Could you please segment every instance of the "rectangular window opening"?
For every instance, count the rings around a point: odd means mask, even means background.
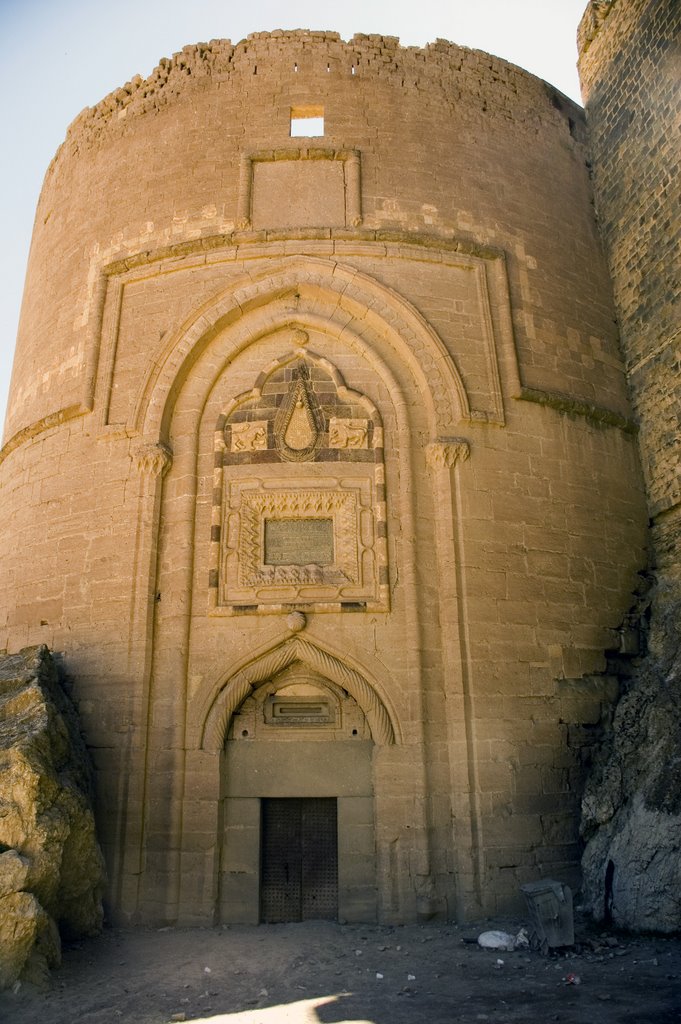
[[[324,137],[324,107],[319,105],[291,107],[290,118],[290,137]]]

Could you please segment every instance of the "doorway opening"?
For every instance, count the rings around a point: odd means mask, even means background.
[[[297,922],[318,919],[336,920],[338,915],[338,865],[337,798],[267,798],[261,800],[261,847],[260,920],[264,923]]]

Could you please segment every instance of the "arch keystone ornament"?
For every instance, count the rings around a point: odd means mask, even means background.
[[[216,752],[224,746],[232,716],[237,709],[252,692],[296,662],[302,662],[349,693],[364,713],[375,743],[384,746],[396,743],[395,729],[385,705],[375,689],[363,675],[311,641],[295,635],[272,650],[260,656],[229,678],[213,699],[204,720],[201,745],[204,750]]]

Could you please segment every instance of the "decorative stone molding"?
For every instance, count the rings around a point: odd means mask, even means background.
[[[233,714],[251,693],[296,662],[302,663],[348,692],[363,711],[375,743],[385,745],[395,744],[395,731],[386,707],[374,688],[364,676],[331,653],[320,648],[311,641],[294,635],[274,649],[257,658],[230,678],[214,697],[206,715],[203,727],[202,747],[206,750],[219,750],[224,744]]]
[[[157,443],[146,444],[139,448],[135,455],[135,459],[139,473],[155,477],[159,476],[164,477],[172,464],[172,451],[164,442]]]
[[[567,394],[559,392],[521,386],[517,399],[547,406],[569,415],[581,416],[595,424],[615,427],[627,433],[636,434],[639,429],[635,421],[605,407],[590,403]]]
[[[465,461],[470,457],[470,444],[464,439],[450,438],[448,439],[441,439],[428,445],[426,449],[426,459],[428,467],[432,470],[445,468],[449,469],[457,463]]]
[[[276,611],[283,605],[311,604],[339,609],[345,604],[379,611],[386,607],[387,594],[379,571],[384,562],[377,511],[376,488],[371,478],[358,479],[356,483],[331,477],[324,478],[324,486],[311,489],[301,479],[297,487],[281,478],[269,480],[252,478],[228,480],[224,505],[226,530],[220,566],[217,605],[235,611],[240,608]]]
[[[211,530],[212,555],[209,576],[209,606],[216,615],[276,612],[301,605],[325,611],[388,611],[389,603],[383,425],[378,410],[366,396],[347,387],[336,366],[303,346],[309,341],[307,332],[295,327],[291,334],[298,347],[266,366],[256,378],[255,386],[232,399],[216,423]]]
[[[393,290],[364,273],[339,261],[298,254],[234,284],[228,291],[213,298],[197,311],[194,319],[167,338],[144,379],[136,397],[128,427],[152,436],[163,430],[163,418],[174,390],[215,334],[218,323],[229,320],[248,325],[248,334],[254,337],[291,325],[291,311],[277,307],[282,295],[292,288],[298,297],[295,316],[304,322],[308,316],[324,316],[330,338],[353,330],[362,343],[371,347],[374,334],[392,338],[397,355],[410,369],[422,392],[433,435],[453,428],[454,423],[471,419],[470,403],[460,373],[442,340],[414,307]],[[480,257],[458,253],[449,253],[456,266],[477,268]],[[123,273],[126,268],[117,263],[110,271]],[[362,309],[371,309],[371,317],[359,316]],[[225,348],[225,360],[232,350],[231,341]],[[332,244],[342,247],[346,244],[340,239]],[[159,264],[156,272],[163,270],[162,257]],[[294,337],[296,348],[303,344]],[[422,251],[414,245],[414,254]],[[142,273],[149,270],[145,262]]]

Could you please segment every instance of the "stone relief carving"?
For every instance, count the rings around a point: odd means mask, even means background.
[[[311,458],[320,444],[324,427],[324,420],[309,382],[309,368],[302,362],[292,370],[295,376],[291,383],[287,395],[274,420],[274,433],[275,443],[282,457],[289,461],[305,461]]]
[[[458,462],[462,462],[467,460],[470,454],[470,447],[467,441],[462,439],[452,438],[439,440],[427,446],[426,451],[426,458],[427,464],[431,470],[445,468],[450,468]]]
[[[135,458],[138,470],[142,473],[151,476],[164,476],[172,464],[172,451],[164,442],[142,445],[135,454]]]
[[[359,512],[370,496],[361,493],[363,488],[324,490],[281,490],[262,487],[254,490],[252,482],[245,484],[234,480],[229,489],[230,534],[236,532],[238,537],[234,551],[236,555],[238,590],[257,592],[263,587],[280,586],[297,588],[308,583],[326,589],[330,599],[346,586],[361,587],[360,564]],[[333,539],[333,560],[326,564],[303,561],[303,552],[287,565],[269,560],[265,542],[266,534],[265,528],[268,521],[297,524],[327,519],[332,523]]]
[[[240,423],[236,422],[231,425],[231,452],[247,452],[267,449],[267,421],[262,421]]]
[[[367,397],[347,387],[337,369],[323,357],[307,350],[308,334],[295,326],[291,333],[298,346],[258,375],[255,387],[236,397],[217,423],[212,534],[214,555],[209,581],[214,611],[275,611],[283,606],[312,605],[319,609],[388,610],[388,577],[382,422],[377,409]]]
[[[353,419],[341,419],[333,417],[329,419],[329,448],[342,449],[348,448],[361,449],[368,449],[368,438],[369,424],[367,420]]]

